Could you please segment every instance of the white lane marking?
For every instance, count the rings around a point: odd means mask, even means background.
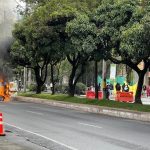
[[[101,129],[103,127],[99,126],[98,126],[90,124],[83,123],[79,122],[80,126],[81,125],[92,127]]]
[[[43,115],[43,113],[40,113],[32,111],[26,111],[26,112],[39,115]]]
[[[42,135],[28,130],[23,129],[14,125],[12,125],[8,123],[4,122],[6,123],[3,123],[7,125],[18,129],[29,133],[32,134],[34,134],[35,135],[43,138],[51,141],[55,143],[63,146],[71,150],[79,150],[75,148],[68,145],[67,145],[55,140]]]

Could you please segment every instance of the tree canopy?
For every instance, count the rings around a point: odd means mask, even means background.
[[[120,63],[125,64],[137,72],[139,79],[136,95],[136,102],[141,103],[140,97],[145,73],[150,65],[150,49],[149,51],[150,44],[149,40],[150,32],[150,6],[149,1],[131,0],[74,0],[26,0],[27,4],[35,6],[29,14],[19,23],[15,27],[13,34],[16,39],[12,47],[12,53],[14,60],[22,65],[27,65],[33,68],[46,68],[42,65],[49,64],[54,65],[56,61],[66,57],[72,68],[69,80],[69,94],[73,96],[74,94],[76,84],[83,73],[87,62],[90,59],[97,61],[100,59],[110,60],[115,63]],[[144,69],[140,70],[137,65],[142,61],[144,62]]]
[[[133,0],[119,0],[117,1],[113,0],[109,0],[107,1],[103,1],[96,11],[93,18],[97,26],[100,31],[98,35],[99,42],[102,43],[105,50],[104,53],[106,57],[105,58],[105,59],[109,59],[115,63],[122,63],[127,65],[133,69],[138,73],[139,77],[138,87],[137,89],[136,98],[135,98],[137,103],[141,103],[140,97],[144,78],[144,76],[149,66],[149,40],[148,42],[149,32],[149,16],[148,18],[149,11],[148,6],[143,9],[143,5],[141,4],[139,0],[131,1]],[[142,70],[140,70],[137,65],[143,60],[145,64],[145,68]]]

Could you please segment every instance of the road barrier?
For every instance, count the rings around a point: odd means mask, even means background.
[[[133,102],[134,100],[133,92],[117,92],[116,95],[116,101],[125,102]]]
[[[3,115],[4,114],[0,113],[0,136],[5,136],[3,123]]]
[[[95,99],[95,92],[93,91],[86,91],[86,98],[91,99]],[[98,94],[98,99],[101,100],[103,99],[103,95],[102,91],[99,91]]]

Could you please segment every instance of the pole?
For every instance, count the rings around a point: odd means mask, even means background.
[[[98,78],[97,80],[98,76],[98,63],[95,59],[95,98],[98,99]]]
[[[24,67],[24,92],[26,92],[26,85],[27,73],[27,69],[28,68]]]
[[[32,81],[32,76],[31,69],[29,69],[28,72],[28,86],[31,85]]]
[[[106,64],[104,58],[102,61],[102,84],[103,98],[107,97],[105,95],[105,87],[106,89],[105,85],[105,83],[104,79],[105,81],[105,76]]]

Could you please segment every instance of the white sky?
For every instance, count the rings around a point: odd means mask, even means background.
[[[25,8],[25,3],[24,3],[19,0],[14,0],[23,7]]]

